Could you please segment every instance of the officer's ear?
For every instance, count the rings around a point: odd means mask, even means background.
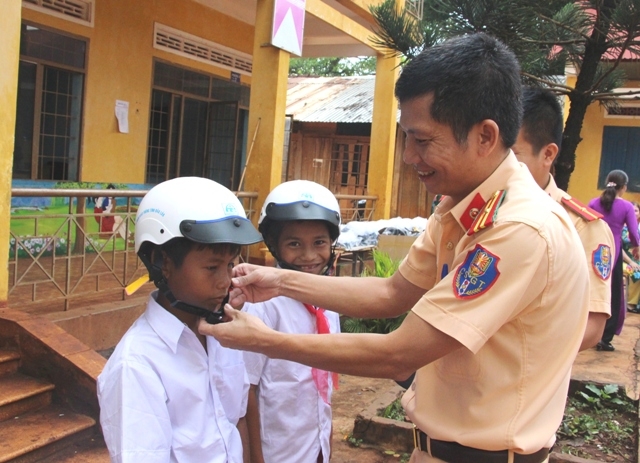
[[[557,156],[559,151],[558,145],[551,143],[546,145],[541,149],[540,154],[543,157],[545,165],[550,167],[554,165]]]
[[[472,136],[476,139],[478,153],[481,157],[485,157],[494,152],[500,142],[500,131],[496,122],[490,119],[485,119],[472,127],[470,134]]]

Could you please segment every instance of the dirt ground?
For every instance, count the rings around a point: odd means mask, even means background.
[[[384,392],[395,384],[393,381],[385,379],[374,379],[340,375],[339,386],[338,390],[334,391],[332,400],[333,422],[334,429],[332,447],[331,463],[397,463],[401,462],[401,456],[387,455],[381,450],[352,446],[347,440],[353,429],[354,421],[357,415],[371,404],[376,396]]]

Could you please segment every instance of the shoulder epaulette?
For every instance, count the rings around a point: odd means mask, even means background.
[[[603,218],[601,214],[580,202],[574,198],[570,197],[563,197],[561,201],[562,205],[574,212],[582,218],[588,222]]]
[[[467,235],[471,236],[475,233],[492,225],[497,215],[497,212],[506,194],[506,190],[497,190],[485,204],[478,214],[468,230]]]

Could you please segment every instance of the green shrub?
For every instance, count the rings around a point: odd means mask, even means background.
[[[385,334],[395,330],[401,325],[406,315],[405,313],[397,318],[369,319],[345,317],[341,317],[341,331],[349,333],[368,333]],[[373,272],[366,268],[362,275],[364,277],[371,276],[383,278],[389,278],[396,272],[400,264],[400,261],[396,261],[390,258],[388,254],[375,250],[372,252],[374,264]]]

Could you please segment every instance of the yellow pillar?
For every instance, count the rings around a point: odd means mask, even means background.
[[[394,95],[394,88],[399,70],[399,58],[378,54],[377,59],[372,122],[370,146],[368,185],[368,195],[378,195],[375,211],[374,219],[389,219],[392,201],[392,188],[397,117],[397,101]]]
[[[0,19],[0,70],[0,106],[3,110],[3,115],[0,119],[0,307],[6,307],[8,298],[8,250],[10,222],[11,188],[17,96],[21,11],[21,0],[4,0]]]
[[[257,6],[253,56],[251,96],[249,110],[249,130],[248,135],[251,139],[256,133],[255,140],[248,162],[246,174],[245,191],[259,192],[256,207],[261,208],[268,193],[281,182],[288,71],[290,57],[289,53],[270,45],[274,0],[257,0]],[[258,250],[260,246],[254,246],[251,253],[254,258],[262,258]],[[257,221],[258,213],[253,217]]]

